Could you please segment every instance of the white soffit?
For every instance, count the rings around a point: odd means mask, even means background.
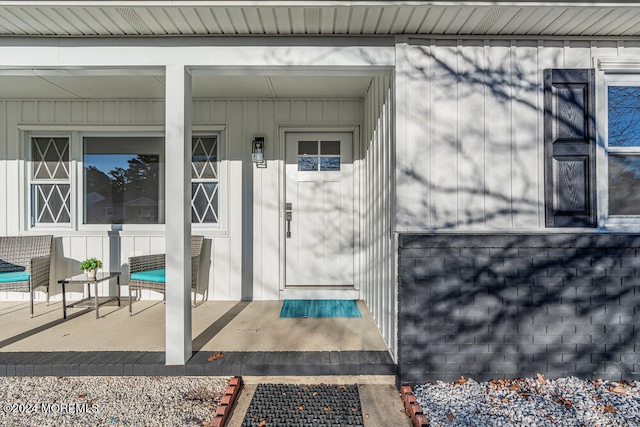
[[[372,77],[334,76],[236,76],[194,75],[193,81],[193,98],[245,99],[363,99]],[[54,76],[0,76],[0,91],[3,99],[165,99],[165,76],[151,76],[89,76],[64,77]]]
[[[0,91],[3,99],[105,99],[164,98],[165,94],[164,86],[159,78],[152,76],[81,76],[77,77],[39,76],[0,76]]]
[[[0,76],[0,91],[3,99],[39,99],[37,98],[54,99],[76,98],[78,97],[61,88],[54,85],[39,77],[11,76]]]
[[[194,97],[199,98],[272,98],[273,95],[268,82],[268,76],[225,76],[197,75],[193,77],[192,83],[193,87],[192,91]]]
[[[355,77],[351,76],[291,76],[271,75],[245,76],[193,75],[193,97],[198,98],[207,98],[230,99],[237,98],[296,99],[363,99],[372,77],[366,76]]]
[[[0,35],[73,36],[176,35],[303,35],[307,34],[390,35],[399,34],[577,36],[640,36],[640,3],[624,1],[612,2],[545,2],[523,1],[494,3],[473,1],[460,2],[378,1],[262,1],[83,1],[33,1],[0,1]]]
[[[44,78],[51,84],[64,89],[70,93],[75,95],[82,99],[119,98],[164,98],[165,94],[165,88],[163,83],[157,78],[153,76],[84,76],[62,77],[48,76]]]
[[[327,77],[295,76],[271,76],[270,79],[275,93],[281,98],[293,98],[297,97],[299,93],[305,93],[306,98],[339,98],[362,99],[370,84],[371,77]]]

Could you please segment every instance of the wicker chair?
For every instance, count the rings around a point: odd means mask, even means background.
[[[50,268],[53,236],[49,235],[42,236],[28,236],[0,237],[0,291],[30,292],[30,314],[33,318],[34,308],[34,290],[39,287],[46,287],[48,305],[49,297]]]
[[[135,256],[129,258],[129,315],[132,315],[132,291],[146,289],[162,293],[166,297],[165,253],[152,255]],[[196,291],[200,259],[204,238],[203,236],[192,236],[191,240],[192,280],[191,286],[193,293],[193,305],[195,308],[196,302]]]

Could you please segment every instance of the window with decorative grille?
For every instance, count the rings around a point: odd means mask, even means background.
[[[69,147],[70,138],[66,136],[47,137],[43,136],[30,137],[30,182],[31,204],[30,214],[32,226],[57,224],[62,225],[71,225],[71,184]]]
[[[191,206],[192,210],[192,223],[211,224],[217,224],[219,221],[219,206],[218,202],[219,196],[218,153],[218,137],[210,135],[208,136],[194,136],[192,139],[192,160],[191,164],[192,190]]]

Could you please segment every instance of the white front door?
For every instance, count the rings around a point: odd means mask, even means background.
[[[354,210],[353,187],[353,133],[295,133],[286,133],[286,212],[285,216],[286,250],[286,287],[354,287]]]

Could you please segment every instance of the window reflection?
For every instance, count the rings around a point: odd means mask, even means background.
[[[322,141],[321,144],[321,154],[324,155],[340,155],[340,141]]]
[[[316,141],[299,141],[298,146],[298,154],[301,155],[317,155],[318,153],[318,142]]]
[[[339,171],[341,159],[340,156],[340,141],[298,141],[298,171]]]
[[[320,160],[320,170],[325,171],[339,171],[340,169],[340,157],[322,157]]]
[[[162,165],[159,154],[163,151],[163,138],[129,137],[90,137],[84,139],[84,203],[85,211],[84,224],[157,224],[163,222],[161,206],[163,195],[160,178]]]
[[[618,147],[640,147],[640,87],[632,86],[608,86],[608,145]]]
[[[610,155],[608,163],[609,179],[609,215],[640,215],[640,156],[622,155]]]
[[[298,170],[301,171],[317,171],[318,169],[318,158],[316,157],[298,157]]]

